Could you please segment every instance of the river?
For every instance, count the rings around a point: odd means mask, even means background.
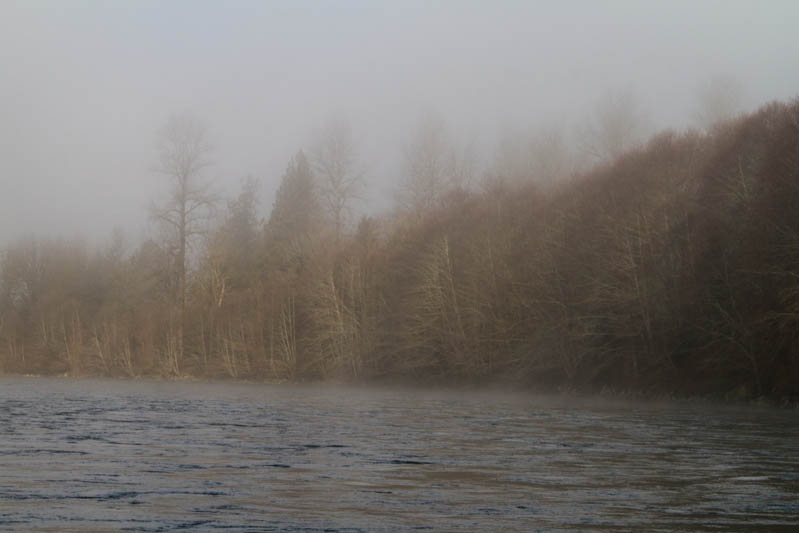
[[[509,393],[240,384],[20,378],[0,378],[0,531],[39,531],[394,531],[398,530],[533,531],[793,531],[799,530],[799,410],[715,405],[693,402],[641,403]]]

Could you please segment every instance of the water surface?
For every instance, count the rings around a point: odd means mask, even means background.
[[[527,394],[425,392],[417,390],[18,378],[0,378],[0,531],[167,531],[180,529],[242,531],[536,530],[551,531],[792,531],[799,528],[799,412],[792,410],[687,403],[657,404],[540,397]]]

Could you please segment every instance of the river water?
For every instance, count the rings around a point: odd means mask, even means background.
[[[168,531],[172,530],[281,531],[511,530],[576,531],[799,531],[799,411],[686,403],[632,403],[512,394],[419,391],[415,390],[24,378],[0,378],[0,531]]]

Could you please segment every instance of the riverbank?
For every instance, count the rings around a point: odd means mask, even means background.
[[[354,232],[334,238],[309,206],[279,207],[265,224],[256,224],[252,196],[233,203],[226,223],[207,239],[219,245],[197,251],[197,266],[185,278],[185,297],[176,298],[179,277],[170,247],[151,241],[128,254],[82,248],[58,241],[22,242],[3,251],[0,274],[0,365],[7,373],[40,374],[228,377],[256,381],[395,381],[428,384],[491,384],[535,390],[614,391],[628,395],[673,395],[796,402],[799,397],[799,173],[799,101],[773,104],[704,132],[660,133],[648,143],[545,189],[532,182],[510,183],[498,176],[481,188],[452,190],[424,210],[363,219]],[[294,160],[284,178],[286,188],[314,185],[311,168]],[[280,219],[289,212],[302,218],[295,223]]]

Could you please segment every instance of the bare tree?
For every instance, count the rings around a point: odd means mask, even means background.
[[[451,144],[449,151],[448,185],[452,188],[462,188],[467,189],[474,185],[478,171],[476,138],[473,138],[462,143],[455,144]]]
[[[152,206],[151,215],[162,227],[168,236],[170,250],[174,256],[176,284],[175,288],[176,318],[176,330],[173,338],[169,338],[168,361],[170,373],[179,374],[184,348],[184,323],[186,296],[187,253],[193,238],[205,231],[206,223],[215,206],[217,199],[210,191],[210,183],[204,179],[204,172],[211,164],[209,157],[212,150],[205,125],[196,117],[188,114],[172,115],[160,132],[158,143],[158,160],[156,170],[167,177],[169,184],[169,195],[163,204]]]
[[[410,141],[404,148],[404,172],[400,188],[397,192],[398,203],[404,208],[411,211],[419,212],[430,208],[439,200],[446,186],[447,172],[447,164],[446,155],[448,144],[445,123],[438,115],[427,115],[421,119],[417,125]]]
[[[539,130],[530,142],[529,148],[532,170],[532,178],[541,185],[551,185],[558,179],[567,177],[574,169],[575,163],[569,145],[560,128],[553,126]]]
[[[616,158],[640,140],[645,132],[645,118],[638,102],[631,89],[627,88],[607,92],[597,101],[593,113],[581,128],[579,133],[582,149],[591,156],[599,160],[607,160]]]
[[[743,87],[740,81],[732,75],[718,74],[707,81],[699,90],[697,94],[695,117],[700,127],[707,131],[720,122],[732,117],[741,110],[743,93]]]
[[[578,169],[578,162],[570,144],[571,140],[566,137],[561,127],[553,123],[532,130],[508,128],[503,132],[495,149],[493,166],[489,170],[487,175],[493,179],[510,184],[520,184],[533,183],[546,188],[560,179],[568,177]]]
[[[360,166],[350,124],[346,119],[331,119],[320,132],[312,155],[313,165],[316,173],[321,203],[335,224],[335,233],[338,240],[352,213],[354,199],[358,199],[364,186],[364,171]]]
[[[492,167],[488,173],[496,179],[504,183],[520,184],[527,182],[530,178],[531,166],[525,146],[526,134],[519,128],[507,126],[501,133],[500,137],[494,149]]]
[[[461,152],[449,137],[445,121],[437,114],[426,114],[419,120],[408,144],[404,147],[403,176],[399,187],[396,192],[397,202],[402,208],[415,213],[420,213],[433,207],[440,202],[445,193],[450,189],[468,186],[473,179],[475,172],[475,164],[472,157],[473,147],[467,144]]]

